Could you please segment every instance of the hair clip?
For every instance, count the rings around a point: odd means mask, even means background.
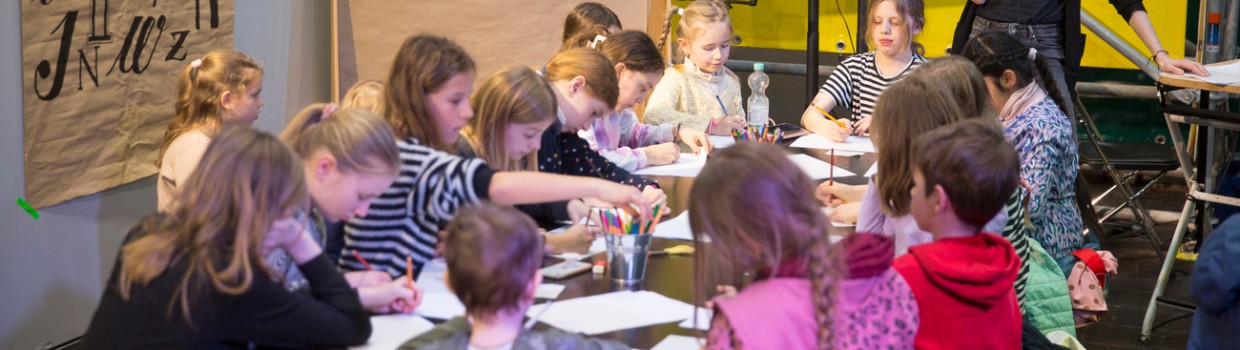
[[[1036,60],[1036,58],[1037,50],[1034,48],[1030,48],[1028,54],[1028,59],[1032,61],[1032,60]]]
[[[606,37],[602,35],[596,35],[594,38],[588,45],[589,48],[594,49],[598,47],[596,46],[606,40]]]
[[[676,11],[678,15],[683,17],[684,15],[684,8],[676,8],[678,9]]]
[[[338,110],[338,105],[335,103],[328,103],[323,106],[322,110],[322,114],[320,120],[326,119],[331,116],[334,112]]]
[[[202,59],[196,59],[190,62],[190,67],[194,68],[192,69],[197,69],[201,67],[202,63]]]

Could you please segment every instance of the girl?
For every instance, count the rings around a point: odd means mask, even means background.
[[[274,136],[235,126],[218,133],[203,154],[200,168],[180,184],[179,203],[173,210],[147,217],[127,234],[100,304],[82,341],[85,349],[267,347],[294,348],[341,347],[365,343],[371,333],[369,317],[358,301],[357,292],[350,288],[294,214],[305,201],[305,183],[295,155]],[[285,249],[309,281],[310,294],[297,294],[283,289],[276,274],[262,263],[262,256],[275,249]]]
[[[701,149],[708,153],[713,146],[704,133],[674,124],[651,125],[641,124],[632,109],[636,105],[642,103],[645,96],[662,78],[664,65],[662,58],[654,42],[644,33],[636,31],[623,31],[606,37],[595,45],[595,49],[607,56],[614,65],[619,86],[619,99],[615,111],[602,118],[594,120],[590,129],[579,132],[580,137],[590,142],[590,146],[612,162],[630,171],[653,165],[669,164],[677,161],[680,151],[677,141],[684,140],[695,154]]]
[[[497,169],[508,171],[530,170],[536,160],[531,157],[541,148],[541,135],[555,121],[556,107],[555,94],[546,79],[526,67],[514,66],[499,71],[484,81],[471,100],[471,105],[477,114],[462,131],[462,137],[457,143],[462,156],[481,158]],[[584,253],[595,238],[579,221],[589,209],[575,208],[579,211],[570,216],[572,225],[561,234],[545,235],[548,251],[554,253],[569,251]],[[580,203],[578,199],[569,203]]]
[[[755,143],[740,143],[715,153],[693,185],[689,201],[690,221],[697,250],[713,253],[695,255],[695,290],[701,291],[710,266],[719,266],[721,270],[753,276],[753,281],[730,297],[717,297],[712,301],[715,311],[707,339],[707,349],[818,349],[891,347],[909,349],[917,326],[916,304],[906,282],[891,267],[891,241],[873,235],[857,234],[845,241],[850,257],[849,273],[840,273],[839,251],[832,252],[827,236],[830,225],[809,193],[814,183],[773,145]],[[841,283],[841,277],[854,274],[853,280]],[[707,239],[711,245],[710,250],[702,250]],[[736,286],[741,279],[723,282]]]
[[[729,57],[733,33],[725,2],[712,0],[697,0],[682,9],[670,5],[658,47],[662,51],[670,37],[671,20],[675,14],[681,15],[676,32],[676,42],[685,56],[684,63],[667,69],[665,76],[651,96],[645,114],[647,121],[654,124],[677,124],[714,135],[729,135],[732,130],[746,127],[745,114],[742,104],[740,83],[736,75],[723,65]]]
[[[1045,64],[1046,60],[1037,59],[1037,53],[1007,33],[992,31],[980,34],[966,45],[962,54],[978,66],[990,91],[992,105],[999,111],[999,118],[1009,142],[1015,145],[1021,160],[1021,177],[1030,189],[1028,211],[1032,225],[1030,235],[1037,241],[1056,259],[1066,257],[1083,246],[1083,223],[1075,202],[1075,184],[1079,162],[1075,136],[1067,111],[1059,107],[1067,105],[1056,100],[1062,95],[1053,84],[1045,91],[1036,80],[1053,81]]]
[[[462,48],[445,38],[428,35],[418,35],[407,39],[398,52],[387,82],[387,121],[392,125],[401,162],[400,171],[394,184],[372,201],[366,214],[350,220],[345,227],[345,251],[355,250],[374,268],[395,277],[417,269],[433,255],[439,238],[436,233],[453,217],[458,209],[487,200],[509,204],[536,203],[590,197],[621,207],[637,206],[644,217],[649,215],[649,202],[634,188],[602,180],[525,172],[496,172],[479,159],[461,159],[448,146],[455,144],[462,128],[474,114],[465,100],[472,89],[475,69],[472,61]],[[347,270],[361,270],[365,267],[360,260],[350,255],[343,255],[340,265]]]
[[[385,97],[383,83],[375,80],[364,80],[357,83],[347,91],[345,95],[341,100],[340,107],[345,108],[360,108],[368,110],[379,116],[385,115],[386,111]]]
[[[213,51],[193,61],[180,73],[176,106],[176,116],[168,127],[161,144],[157,164],[160,168],[157,188],[158,212],[170,212],[176,203],[178,185],[186,180],[195,169],[212,138],[225,125],[251,126],[258,116],[259,109],[264,105],[260,95],[262,88],[263,70],[256,62],[244,54],[233,51]]]
[[[890,85],[927,60],[922,55],[924,48],[913,39],[925,26],[924,5],[923,0],[882,0],[870,2],[869,11],[871,22],[868,27],[867,38],[877,50],[852,56],[844,60],[831,74],[802,116],[802,124],[810,131],[827,137],[837,142],[843,142],[849,134],[865,134],[871,130],[871,116],[881,93]],[[825,116],[822,111],[830,111],[837,106],[848,108],[856,122],[844,121],[843,127]]]
[[[617,166],[592,149],[587,141],[578,136],[578,132],[588,128],[593,121],[606,115],[615,109],[619,93],[616,73],[611,63],[606,57],[594,50],[579,48],[563,51],[552,57],[545,67],[545,75],[552,85],[558,108],[557,120],[543,133],[541,147],[538,151],[538,171],[560,174],[597,177],[639,187],[651,202],[659,204],[666,202],[666,196],[654,182],[643,177],[632,175],[624,169]],[[558,222],[572,219],[565,205],[558,203],[521,208],[545,226],[550,221]],[[584,205],[573,205],[580,208]]]
[[[583,47],[579,45],[575,45],[575,37],[584,32],[588,32],[603,31],[602,35],[608,35],[622,30],[622,25],[618,17],[612,10],[601,4],[594,2],[584,2],[575,6],[571,11],[566,18],[564,26],[563,43],[564,47]],[[590,36],[588,40],[592,40],[594,36]]]
[[[330,230],[327,224],[342,221],[365,214],[371,200],[388,188],[395,179],[399,166],[399,161],[396,143],[389,126],[379,117],[363,109],[343,109],[338,111],[335,104],[315,104],[307,107],[295,116],[281,135],[281,139],[301,157],[301,167],[305,173],[310,201],[307,219],[303,224],[333,262],[338,262],[343,244],[343,237],[338,231]],[[420,290],[403,280],[394,280],[386,273],[370,271],[357,271],[344,274],[346,278],[357,289],[362,305],[368,309],[379,313],[413,310],[420,301]],[[306,291],[306,281],[298,269],[289,262],[289,256],[278,250],[267,258],[277,272],[283,272],[285,286],[292,290]]]

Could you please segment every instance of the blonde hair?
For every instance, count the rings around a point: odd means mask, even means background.
[[[399,170],[400,160],[395,138],[391,129],[383,119],[365,109],[359,108],[345,108],[332,112],[329,116],[324,116],[325,104],[312,104],[299,112],[281,134],[280,138],[302,157],[308,157],[317,149],[326,149],[336,161],[337,166],[342,172],[390,175],[396,175]]]
[[[207,126],[216,127],[222,125],[222,107],[219,100],[224,93],[243,94],[263,75],[263,70],[259,64],[251,58],[239,52],[226,50],[210,52],[183,68],[179,75],[177,100],[175,105],[176,113],[174,119],[168,126],[160,146],[159,154],[156,160],[156,165],[160,165],[165,152],[174,140],[182,134],[195,128]]]
[[[679,13],[683,13],[677,25],[675,36],[693,41],[705,25],[717,23],[726,23],[730,34],[732,29],[728,12],[729,5],[720,0],[696,0],[684,8],[669,5],[665,18],[664,26],[657,44],[660,51],[664,50],[667,44],[674,41],[672,35],[671,29],[673,17]],[[674,47],[669,61],[678,62],[684,58],[684,54]]]
[[[840,280],[838,255],[832,253],[827,235],[830,225],[813,196],[815,183],[788,158],[783,151],[772,145],[752,142],[742,142],[714,153],[692,186],[688,207],[695,248],[700,252],[704,251],[703,235],[709,238],[712,261],[707,262],[706,254],[695,254],[694,295],[696,305],[706,287],[707,268],[714,266],[733,273],[753,272],[756,279],[798,275],[802,271],[811,282],[819,349],[833,349],[832,317],[836,282]],[[735,277],[723,284],[739,285]],[[781,271],[781,268],[791,268],[798,271]]]
[[[212,288],[226,295],[239,295],[249,290],[255,278],[274,278],[275,274],[267,268],[260,248],[273,223],[289,212],[305,204],[304,174],[291,150],[272,135],[243,127],[228,127],[216,136],[205,151],[201,163],[183,185],[178,197],[179,206],[165,215],[150,217],[132,229],[146,233],[124,245],[120,254],[120,269],[117,287],[123,299],[128,301],[133,285],[145,285],[162,275],[172,264],[185,264],[186,271],[170,301],[168,312],[179,302],[182,315],[192,325],[190,314],[191,294],[202,290],[202,283],[209,281]]]
[[[920,69],[887,88],[880,97],[874,110],[871,134],[878,151],[878,174],[875,178],[882,210],[887,216],[902,216],[910,213],[910,191],[913,186],[912,144],[914,138],[940,126],[980,116],[967,114],[953,96],[954,89],[945,82],[931,79],[925,75],[918,73]]]
[[[905,22],[903,27],[908,37],[910,45],[910,50],[920,55],[924,54],[924,46],[914,40],[913,30],[916,28],[920,29],[924,28],[926,20],[924,11],[925,5],[923,0],[879,0],[870,2],[868,8],[867,13],[873,16],[876,12],[879,5],[885,1],[891,1],[895,2],[897,15],[900,15]],[[873,36],[873,32],[877,26],[873,25],[872,20],[867,18],[869,23],[866,28],[867,32],[865,41],[869,42]],[[871,47],[875,44],[870,42]]]
[[[929,80],[943,82],[948,88],[962,110],[966,115],[988,119],[995,119],[995,112],[991,103],[989,92],[981,72],[974,64],[967,59],[959,55],[953,55],[933,59],[921,65],[912,73],[923,76]]]
[[[511,66],[495,73],[483,82],[470,101],[471,106],[475,115],[462,130],[463,136],[477,155],[493,168],[502,171],[511,171],[522,170],[521,162],[509,159],[507,150],[506,129],[511,124],[530,124],[555,118],[557,106],[555,94],[547,80],[526,67]],[[526,159],[527,164],[536,164],[536,159]]]
[[[553,56],[545,67],[547,79],[552,82],[570,80],[578,76],[584,77],[586,90],[593,96],[606,103],[609,109],[614,109],[617,103],[619,91],[617,74],[611,61],[605,56],[597,51],[584,48],[578,48],[562,51]]]
[[[366,109],[379,116],[385,115],[384,87],[382,83],[376,80],[364,80],[358,82],[349,89],[341,100],[340,105],[343,108],[361,108]]]
[[[386,88],[386,118],[392,127],[396,137],[400,139],[415,138],[422,144],[441,151],[453,154],[458,153],[452,145],[446,144],[439,134],[437,122],[428,105],[428,95],[438,90],[449,80],[456,75],[476,72],[475,63],[462,48],[450,40],[439,36],[420,34],[408,38],[399,50],[390,72]]]

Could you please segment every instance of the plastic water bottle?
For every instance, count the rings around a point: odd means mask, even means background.
[[[765,94],[765,90],[769,85],[770,79],[764,72],[764,63],[754,63],[754,71],[748,78],[749,87],[751,88],[751,94],[747,101],[748,105],[747,113],[748,115],[748,124],[752,126],[763,126],[767,125],[769,118],[769,100]]]

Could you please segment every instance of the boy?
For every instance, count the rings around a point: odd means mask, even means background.
[[[914,159],[914,186],[911,190],[911,212],[920,228],[932,234],[934,242],[910,248],[909,253],[895,260],[894,267],[910,284],[920,311],[920,325],[913,345],[918,349],[1019,349],[1021,345],[1021,316],[1013,287],[1021,263],[1011,244],[998,235],[980,230],[1004,205],[1019,183],[1019,159],[993,120],[973,119],[943,126],[916,138],[912,149],[919,150]]]
[[[616,342],[592,339],[558,330],[530,331],[523,328],[523,316],[534,300],[535,289],[542,281],[540,269],[544,248],[538,228],[532,219],[512,207],[488,203],[484,203],[461,211],[448,226],[443,254],[448,267],[443,280],[465,306],[469,320],[459,317],[448,321],[402,345],[401,349],[514,349],[630,349],[627,345]]]

